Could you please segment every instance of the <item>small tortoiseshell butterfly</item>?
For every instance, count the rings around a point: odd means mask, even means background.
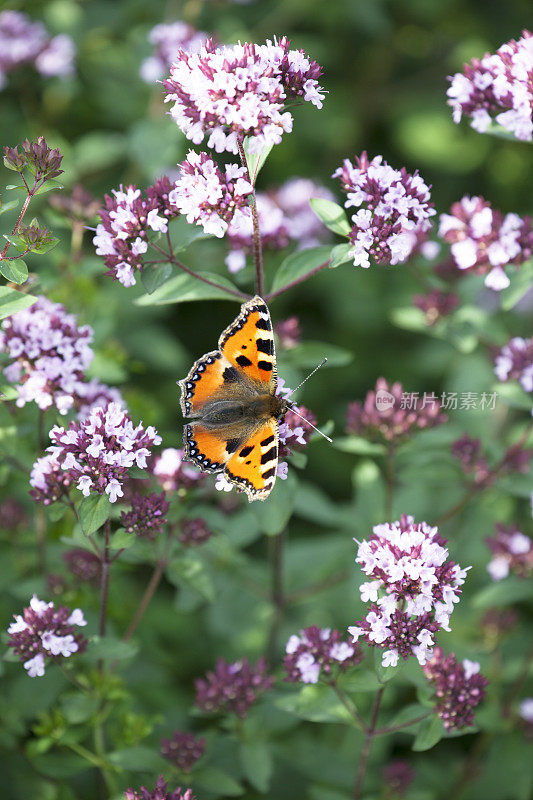
[[[274,486],[278,459],[278,426],[292,403],[276,395],[277,377],[274,337],[268,307],[261,297],[257,296],[242,305],[240,314],[220,336],[217,350],[208,353],[196,361],[186,378],[178,382],[181,389],[181,407],[184,417],[195,419],[184,427],[185,458],[194,462],[204,471],[215,473],[223,471],[226,479],[245,491],[250,501],[266,499]]]

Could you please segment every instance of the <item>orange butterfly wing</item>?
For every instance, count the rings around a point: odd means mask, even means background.
[[[217,431],[209,430],[199,422],[190,424],[184,426],[184,437],[185,457],[195,463],[203,470],[209,472],[220,472],[224,467],[230,457],[230,453],[227,452],[227,441],[220,437]]]
[[[180,404],[184,416],[195,416],[199,414],[207,402],[218,392],[222,389],[225,381],[224,374],[225,370],[232,367],[219,351],[213,351],[203,356],[195,362],[186,378],[178,382],[182,392]]]
[[[272,394],[276,391],[277,377],[273,331],[268,307],[261,297],[257,296],[241,306],[241,312],[231,325],[221,334],[219,341],[219,349],[223,356],[235,367],[241,370],[247,376],[255,381],[266,385]]]
[[[226,478],[230,481],[246,491],[250,501],[266,499],[273,487],[275,482],[278,459],[278,423],[276,419],[272,418],[263,425],[239,447],[229,460],[224,471]]]

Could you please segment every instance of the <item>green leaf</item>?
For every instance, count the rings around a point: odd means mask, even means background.
[[[381,688],[382,684],[378,679],[375,672],[369,670],[357,669],[340,675],[338,681],[339,687],[348,692],[358,693],[375,692]]]
[[[268,498],[262,502],[256,502],[251,505],[251,510],[255,517],[259,526],[264,533],[272,536],[281,533],[286,526],[293,512],[295,500],[297,480],[295,475],[289,471],[287,479],[283,480],[277,479],[274,488]]]
[[[61,702],[62,711],[68,722],[74,725],[85,722],[97,712],[99,704],[98,697],[82,692],[69,694],[62,697]]]
[[[303,719],[314,722],[326,722],[355,724],[350,713],[338,698],[331,687],[320,684],[304,686],[300,691],[283,696],[275,703],[278,707]]]
[[[163,771],[166,762],[162,758],[153,748],[142,746],[133,746],[119,749],[109,753],[108,757],[110,762],[120,768],[136,772],[152,772],[157,773]]]
[[[21,310],[29,307],[35,303],[37,299],[37,297],[23,293],[8,287],[0,287],[0,319],[7,317]]]
[[[135,543],[137,536],[133,533],[127,532],[124,528],[120,528],[110,537],[110,550],[117,550],[128,549]]]
[[[382,684],[387,683],[399,674],[403,668],[405,663],[400,657],[397,664],[398,665],[385,667],[382,666],[382,657],[384,650],[380,648],[374,648],[374,667],[378,681]]]
[[[242,743],[239,752],[241,764],[245,775],[250,784],[261,793],[266,793],[269,789],[273,766],[270,748],[263,742],[256,740]]]
[[[106,494],[100,495],[93,491],[88,497],[84,497],[77,505],[77,512],[79,520],[83,533],[87,536],[98,530],[106,521],[109,518],[111,510],[111,504]]]
[[[2,203],[0,207],[0,215],[9,211],[19,206],[20,201],[17,199],[14,200],[9,201],[6,203]]]
[[[413,750],[419,752],[429,750],[440,741],[444,734],[444,727],[441,719],[436,715],[432,715],[421,722],[418,732],[412,747]]]
[[[353,353],[342,347],[321,342],[311,341],[307,341],[299,344],[282,354],[282,362],[287,365],[309,369],[316,367],[322,361],[323,357],[327,359],[322,368],[345,366],[353,361]]]
[[[206,767],[194,770],[194,784],[208,792],[213,792],[218,796],[224,795],[231,796],[238,796],[243,794],[244,790],[242,786],[230,776],[226,773],[214,767]]]
[[[472,605],[476,608],[488,608],[494,606],[506,606],[516,602],[527,600],[533,597],[533,581],[512,575],[502,580],[492,583],[484,588],[475,595],[472,600]]]
[[[24,260],[17,258],[16,259],[4,260],[0,261],[0,272],[8,281],[21,285],[28,279],[28,269]]]
[[[500,293],[502,309],[506,311],[514,308],[531,287],[533,283],[533,258],[522,264],[518,271],[512,276],[510,285]]]
[[[192,588],[208,601],[213,602],[215,599],[215,591],[211,577],[205,565],[201,559],[193,555],[187,555],[176,559],[171,562],[166,571],[166,575],[169,581],[174,585],[179,587],[184,586]]]
[[[174,252],[181,252],[187,249],[190,244],[196,240],[213,238],[211,234],[205,233],[204,229],[199,225],[188,223],[185,217],[183,216],[177,218],[170,223],[170,227],[172,234]]]
[[[494,391],[496,391],[501,399],[511,407],[527,410],[531,410],[533,406],[533,401],[531,395],[525,391],[519,383],[511,382],[505,383],[498,383],[494,385]]]
[[[228,300],[240,302],[239,298],[227,293],[224,289],[215,287],[205,283],[183,272],[170,279],[151,294],[144,295],[133,302],[141,306],[158,305],[205,300]],[[226,278],[215,274],[203,272],[198,274],[218,284],[231,290],[236,290],[235,286]]]
[[[164,264],[154,265],[144,265],[141,271],[141,281],[148,294],[151,294],[168,280],[172,273],[172,265],[168,263]]]
[[[277,271],[272,286],[272,290],[276,290],[316,269],[323,264],[330,261],[332,250],[331,246],[320,246],[299,251],[292,254],[283,261]]]
[[[52,179],[48,180],[34,192],[34,196],[38,195],[54,190],[60,190],[64,188],[64,186],[56,180]]]
[[[57,246],[59,242],[59,239],[55,237],[50,237],[44,242],[38,246],[34,246],[31,248],[31,252],[39,254],[45,254],[49,252]]]
[[[258,152],[251,153],[249,149],[251,139],[250,137],[246,137],[243,144],[246,157],[246,161],[252,185],[255,186],[257,177],[272,149],[273,145],[269,145]]]
[[[103,637],[95,636],[90,639],[88,650],[85,657],[92,661],[108,661],[123,660],[134,657],[138,651],[138,646],[132,641],[125,642],[110,636]]]
[[[512,141],[517,142],[521,141],[510,131],[502,126],[493,119],[487,128],[484,133],[494,136],[494,137]]]
[[[310,205],[315,214],[321,220],[325,226],[335,233],[342,236],[348,236],[351,229],[345,210],[337,204],[327,199],[315,198],[310,199]]]
[[[352,256],[353,246],[350,244],[339,244],[332,249],[331,254],[331,259],[329,264],[329,268],[335,268],[345,263],[352,262],[353,260],[353,254]]]
[[[351,435],[344,437],[340,437],[334,440],[333,444],[335,448],[345,452],[360,455],[382,455],[386,453],[387,449],[385,445],[371,442],[359,436]]]

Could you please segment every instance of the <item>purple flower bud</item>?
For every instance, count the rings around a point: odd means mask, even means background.
[[[138,790],[134,790],[130,788],[125,791],[124,800],[198,800],[193,794],[191,789],[183,789],[180,787],[172,791],[169,790],[163,776],[159,776],[153,791],[151,791],[146,787],[142,787]]]
[[[287,350],[292,349],[297,346],[301,338],[301,332],[299,319],[295,316],[292,316],[275,324],[274,329],[277,338],[278,346],[281,350]]]
[[[505,382],[511,380],[518,380],[526,392],[533,392],[533,337],[530,339],[525,339],[518,337],[514,337],[500,350],[495,359],[495,371],[496,375],[500,381]]]
[[[34,594],[29,607],[24,609],[22,616],[15,614],[15,620],[8,628],[9,639],[8,645],[19,658],[30,677],[44,676],[46,660],[55,661],[70,657],[74,653],[83,652],[87,645],[87,640],[75,631],[75,626],[85,626],[86,622],[81,609],[70,610],[64,606],[55,607],[53,602],[47,603],[39,600]]]
[[[60,168],[63,157],[58,149],[51,149],[48,145],[44,137],[40,136],[34,141],[24,140],[21,145],[26,157],[26,163],[28,167],[35,175],[36,180],[48,180],[56,177],[64,172]]]
[[[176,54],[180,50],[190,53],[197,53],[208,39],[208,35],[202,31],[198,31],[190,25],[182,21],[177,21],[172,23],[162,23],[155,26],[150,32],[148,39],[154,47],[153,55],[147,58],[142,62],[140,72],[142,79],[148,83],[153,83],[160,80],[169,71]]]
[[[166,523],[166,515],[170,507],[169,503],[166,501],[164,492],[158,496],[155,492],[147,496],[142,496],[136,493],[131,497],[131,509],[128,511],[123,511],[121,517],[121,524],[128,533],[134,533],[142,538],[154,540],[160,532],[162,528]]]
[[[9,497],[0,504],[0,529],[11,533],[15,533],[22,527],[28,524],[28,517],[25,508],[14,497]]]
[[[389,763],[383,772],[383,777],[386,788],[386,797],[389,798],[393,797],[398,798],[404,796],[415,778],[415,772],[411,765],[407,761],[398,759]]]
[[[181,522],[181,531],[178,538],[181,544],[187,547],[197,546],[202,544],[210,539],[213,533],[208,527],[205,521],[201,518],[196,518],[192,519],[183,519]]]
[[[165,738],[161,740],[161,747],[160,751],[161,755],[173,764],[176,768],[185,772],[190,772],[197,761],[201,758],[205,751],[206,739],[196,739],[192,733],[178,731],[174,731],[171,738]]]
[[[474,725],[474,709],[483,701],[488,680],[479,673],[480,665],[467,659],[460,664],[452,653],[446,657],[440,647],[436,647],[432,658],[422,669],[435,690],[436,710],[438,715],[442,720],[446,730],[456,730]]]
[[[91,583],[98,585],[101,577],[101,563],[99,557],[91,551],[80,548],[75,548],[65,552],[62,557],[65,562],[68,569],[79,581]]]
[[[533,540],[528,536],[524,534],[514,525],[508,526],[496,523],[496,537],[487,537],[486,542],[492,553],[493,557],[487,566],[487,570],[494,581],[500,580],[506,577],[512,572],[522,577],[528,577],[533,570]]]
[[[166,448],[161,453],[155,460],[153,468],[153,473],[162,487],[166,491],[182,491],[200,485],[204,479],[204,475],[198,470],[183,461],[184,449]]]
[[[93,220],[98,213],[100,206],[100,202],[87,191],[84,186],[80,184],[76,184],[69,193],[55,194],[51,194],[49,198],[49,203],[52,208],[72,221],[78,221],[89,222]]]
[[[454,293],[445,292],[435,289],[424,295],[415,295],[413,302],[415,306],[424,312],[427,326],[433,325],[443,317],[449,315],[459,304],[459,297]]]
[[[195,704],[204,712],[233,713],[242,718],[246,716],[251,706],[255,704],[260,694],[268,690],[273,686],[274,679],[267,674],[267,668],[265,659],[260,659],[254,667],[245,659],[231,663],[219,658],[216,664],[214,671],[208,672],[205,678],[195,680],[196,696]]]
[[[350,644],[343,639],[342,635],[338,630],[322,629],[315,626],[311,626],[290,637],[286,646],[286,654],[283,664],[287,674],[285,680],[292,682],[317,683],[321,675],[336,677],[337,673],[357,664],[362,660],[362,652],[359,644]]]
[[[413,517],[402,515],[400,521],[375,525],[371,536],[359,544],[356,561],[370,580],[360,586],[361,600],[371,603],[367,616],[348,629],[355,643],[361,638],[370,646],[377,646],[383,649],[382,663],[384,667],[396,665],[401,657],[405,660],[414,654],[422,666],[431,658],[436,634],[441,629],[449,631],[449,621],[455,605],[459,600],[467,569],[462,569],[452,561],[448,561],[447,541],[440,536],[438,529],[425,523],[415,523]]]
[[[449,77],[451,84],[447,92],[448,104],[452,107],[454,122],[459,123],[463,114],[471,118],[471,127],[481,133],[487,130],[493,119],[520,140],[531,141],[533,137],[533,124],[531,112],[532,93],[531,76],[533,69],[533,49],[531,45],[531,32],[525,29],[519,41],[512,40],[501,46],[494,55],[487,53],[481,60],[473,59],[469,65],[464,65],[463,71]]]

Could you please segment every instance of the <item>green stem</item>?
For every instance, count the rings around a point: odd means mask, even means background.
[[[361,753],[359,764],[354,787],[353,800],[360,800],[368,765],[368,762],[373,741],[376,735],[376,725],[383,695],[386,687],[384,685],[377,693],[374,704],[370,724],[367,729],[365,739]]]
[[[244,149],[243,138],[238,138],[238,146],[241,162],[247,173],[249,182],[253,187],[250,206],[252,218],[253,230],[253,246],[255,270],[255,293],[261,297],[264,297],[264,274],[262,244],[260,230],[255,188],[249,170]]]
[[[383,727],[374,731],[374,736],[385,735],[385,734],[394,733],[416,724],[434,714],[433,710],[427,710],[429,711],[407,722],[392,726]]]
[[[123,637],[123,641],[128,641],[134,634],[155,592],[158,587],[168,562],[169,555],[173,540],[172,530],[168,530],[165,550],[157,562],[145,591],[140,601],[129,625]]]
[[[387,451],[385,465],[386,492],[385,505],[385,517],[388,521],[392,519],[394,494],[396,481],[395,468],[395,448],[393,444],[388,446]]]
[[[355,704],[351,700],[344,692],[344,691],[337,686],[335,680],[332,680],[327,683],[334,691],[340,701],[350,714],[356,723],[358,728],[362,731],[366,733],[367,729],[366,723],[360,715]]]
[[[279,288],[267,294],[264,298],[266,302],[270,302],[274,298],[293,288],[311,277],[329,265],[330,261],[327,260],[303,275],[299,277]]]

